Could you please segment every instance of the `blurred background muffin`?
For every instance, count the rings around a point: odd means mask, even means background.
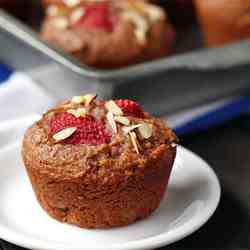
[[[205,42],[206,46],[216,46],[223,45],[227,43],[233,42],[250,37],[250,0],[218,0],[214,1],[208,0],[196,0],[195,3],[197,11],[199,21],[202,29]]]
[[[165,56],[169,54],[173,43],[175,39],[175,32],[172,26],[169,22],[168,17],[162,8],[145,2],[140,0],[134,1],[129,0],[115,1],[83,1],[79,4],[69,7],[57,0],[52,0],[54,5],[48,5],[46,9],[46,15],[41,32],[43,38],[52,44],[61,48],[79,59],[85,64],[101,68],[114,68],[128,65]]]

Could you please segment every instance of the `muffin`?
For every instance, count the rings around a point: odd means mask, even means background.
[[[46,12],[46,16],[42,26],[41,34],[44,39],[53,45],[58,47],[69,53],[79,59],[82,63],[99,68],[115,68],[125,66],[132,64],[165,56],[170,53],[175,37],[175,32],[168,20],[167,15],[161,8],[141,0],[125,0],[115,1],[81,1],[79,4],[69,7],[61,3],[55,3],[47,7]]]
[[[196,0],[195,3],[199,21],[203,32],[205,42],[208,47],[220,46],[225,44],[234,42],[243,39],[250,38],[250,1],[240,0],[219,0],[215,1],[205,0]]]
[[[59,221],[76,225],[83,228],[108,228],[127,225],[149,216],[158,207],[166,189],[176,154],[177,137],[160,119],[154,118],[142,110],[139,104],[131,100],[113,100],[109,101],[97,100],[95,95],[88,94],[84,96],[77,96],[51,109],[37,122],[26,131],[23,141],[22,150],[23,161],[38,201],[45,211],[51,216]]]

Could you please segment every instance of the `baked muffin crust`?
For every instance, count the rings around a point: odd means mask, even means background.
[[[126,225],[151,214],[158,206],[166,188],[176,152],[176,145],[177,139],[173,132],[160,120],[144,112],[140,114],[144,117],[124,116],[130,121],[128,126],[115,121],[117,128],[116,134],[107,118],[108,110],[105,102],[94,100],[87,107],[83,104],[72,104],[72,102],[66,102],[50,110],[43,115],[42,119],[29,128],[24,137],[22,151],[23,160],[38,200],[42,206],[50,215],[59,220],[87,228],[102,228]],[[102,123],[108,136],[106,143],[96,144],[69,144],[67,140],[71,138],[74,134],[60,141],[55,141],[55,134],[51,133],[51,122],[59,115],[66,113],[73,116],[70,112],[83,107],[86,111],[85,115],[90,116]],[[140,133],[139,129],[141,124],[148,125],[150,129],[144,133]],[[131,140],[132,132],[136,137],[137,149]],[[131,130],[128,134],[126,130]]]

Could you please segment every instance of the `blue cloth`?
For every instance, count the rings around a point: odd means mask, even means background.
[[[10,76],[12,74],[12,70],[8,67],[2,64],[0,66],[0,84],[7,80]]]
[[[174,129],[177,135],[180,136],[199,131],[208,129],[210,127],[221,124],[227,121],[237,117],[241,115],[242,113],[249,112],[250,110],[250,96],[243,96],[226,104],[223,106],[203,114],[182,125],[177,127]]]

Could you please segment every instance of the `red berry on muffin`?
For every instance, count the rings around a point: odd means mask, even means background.
[[[140,118],[143,118],[144,116],[144,114],[141,108],[138,103],[135,102],[131,100],[123,99],[119,99],[121,100],[116,100],[116,104],[120,107],[127,117],[128,116],[132,116]]]
[[[50,133],[56,138],[61,135],[64,130],[71,128],[73,133],[67,138],[62,141],[63,143],[76,145],[79,144],[85,144],[96,145],[106,143],[104,142],[109,142],[110,138],[110,134],[106,131],[102,124],[95,119],[91,117],[76,117],[71,113],[63,112],[59,114],[56,114],[50,122]]]
[[[104,2],[105,3],[101,3],[94,5],[90,5],[85,8],[81,9],[78,10],[85,14],[83,14],[76,23],[72,24],[75,28],[77,26],[91,29],[96,29],[103,30],[107,32],[112,32],[113,30],[113,24],[111,18],[110,20],[109,12],[109,8],[108,3]]]

